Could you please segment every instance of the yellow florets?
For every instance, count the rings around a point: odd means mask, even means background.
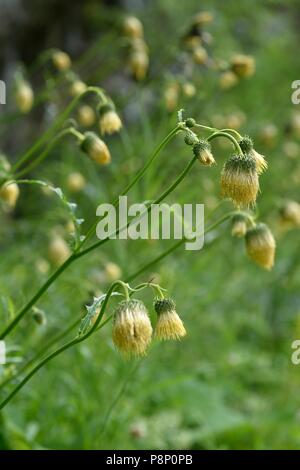
[[[103,105],[99,110],[100,116],[100,120],[99,124],[101,133],[104,134],[109,134],[109,135],[119,131],[122,128],[122,124],[121,120],[119,116],[113,107],[109,105]]]
[[[155,328],[155,338],[162,340],[175,340],[185,336],[186,332],[182,321],[176,311],[176,307],[174,301],[171,299],[159,299],[155,301],[154,307],[156,312],[158,316],[157,321]]]
[[[81,144],[81,149],[93,160],[99,164],[104,165],[109,164],[111,160],[110,152],[107,146],[103,140],[98,137],[95,133],[91,132],[86,132],[84,139]]]
[[[113,333],[112,334],[114,343],[118,350],[126,356],[144,356],[151,341],[152,335],[152,327],[146,308],[143,303],[137,300],[128,300],[120,303],[114,313]]]
[[[8,207],[12,209],[15,207],[20,191],[18,186],[17,183],[13,182],[11,183],[7,183],[3,185],[0,189],[0,198],[6,203]]]
[[[228,197],[238,206],[248,206],[255,203],[259,188],[258,173],[257,175],[256,164],[254,158],[248,155],[232,155],[226,162],[223,168],[221,176],[221,188],[223,197]]]
[[[276,244],[274,237],[268,226],[262,223],[260,223],[255,226],[249,229],[246,234],[246,246],[247,252],[250,258],[257,264],[265,269],[270,270],[274,264]]]
[[[34,100],[34,96],[33,91],[30,84],[23,80],[17,84],[15,94],[15,98],[16,104],[20,112],[24,114],[28,113],[32,108]]]

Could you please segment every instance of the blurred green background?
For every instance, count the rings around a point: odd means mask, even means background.
[[[271,227],[277,240],[276,264],[271,272],[264,272],[247,258],[243,241],[231,237],[229,224],[224,224],[208,236],[204,248],[197,253],[181,248],[134,281],[141,282],[156,277],[175,300],[189,335],[181,342],[155,343],[143,360],[125,361],[113,348],[110,324],[87,341],[59,356],[39,372],[1,413],[0,446],[5,449],[300,449],[300,368],[291,363],[291,343],[300,337],[300,309],[299,228],[283,230],[279,216],[279,208],[284,200],[300,201],[299,138],[290,123],[298,108],[291,101],[291,83],[300,78],[299,34],[300,12],[298,1],[201,1],[200,11],[210,11],[215,19],[205,28],[211,37],[207,47],[210,57],[217,62],[227,61],[235,52],[253,55],[256,61],[256,74],[225,91],[218,87],[219,72],[215,67],[187,66],[182,39],[199,7],[198,1],[174,2],[169,0],[104,2],[99,1],[71,2],[62,1],[0,2],[6,21],[2,31],[2,78],[8,82],[17,63],[21,60],[27,69],[44,49],[57,46],[71,54],[77,72],[89,85],[101,85],[110,92],[124,121],[124,127],[120,134],[106,139],[113,155],[110,167],[100,168],[83,156],[71,141],[61,143],[30,176],[61,187],[70,200],[78,203],[77,216],[85,218],[84,228],[94,218],[97,204],[110,201],[124,188],[159,142],[176,124],[176,111],[182,108],[199,122],[210,125],[221,119],[225,122],[236,119],[241,132],[253,136],[258,151],[266,155],[270,168],[261,178],[261,193],[258,200],[258,217]],[[139,241],[115,240],[77,262],[51,287],[37,305],[47,317],[46,325],[37,325],[30,313],[7,339],[8,364],[0,369],[2,383],[64,329],[82,315],[93,296],[105,291],[118,267],[124,279],[169,247],[173,241]],[[12,317],[48,276],[48,246],[54,232],[68,239],[67,214],[57,199],[37,187],[24,185],[16,208],[11,214],[2,210],[0,227],[1,259],[0,301],[2,326]],[[64,88],[38,70],[30,77],[35,91],[47,86],[47,97],[26,116],[17,115],[9,93],[0,115],[1,149],[11,161],[31,144],[68,100]],[[223,161],[231,152],[230,146],[214,145],[213,150],[218,164],[214,169],[197,166],[166,202],[204,202],[207,216],[220,202],[219,177]],[[179,136],[165,149],[147,175],[129,194],[129,203],[150,199],[161,193],[177,176],[190,157],[190,150]],[[119,25],[127,13],[137,16],[143,22],[145,39],[149,49],[150,68],[145,81],[137,82],[128,74],[124,58],[125,43]],[[165,109],[164,90],[174,79],[195,84],[196,94],[191,98],[180,93],[173,113]],[[66,182],[73,171],[82,173],[87,183],[81,192],[73,193]],[[231,209],[230,202],[222,202],[213,219]],[[264,130],[270,125],[277,130],[274,139],[266,140]],[[150,294],[140,296],[152,312]],[[5,397],[10,387],[1,387],[0,393]]]

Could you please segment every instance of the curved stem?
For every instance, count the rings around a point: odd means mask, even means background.
[[[157,147],[141,169],[139,171],[135,177],[125,188],[120,194],[120,196],[126,195],[129,191],[144,175],[157,156],[161,151],[171,140],[176,134],[182,130],[180,126],[178,125],[167,135]],[[79,251],[94,231],[99,221],[97,221],[91,225],[87,231],[84,239],[78,247],[77,251]],[[117,198],[113,203],[114,206],[118,208],[119,198]]]
[[[147,213],[151,211],[152,205],[158,204],[170,194],[180,183],[184,178],[191,168],[197,159],[197,157],[193,157],[189,163],[182,172],[179,176],[169,188],[156,199],[152,203],[146,210],[144,213],[140,214],[137,218],[141,218]],[[77,259],[85,255],[91,251],[102,245],[110,239],[110,238],[115,237],[122,231],[128,228],[129,226],[135,219],[129,222],[124,226],[119,228],[110,235],[110,237],[105,238],[95,243],[89,247],[84,250],[78,252],[74,254],[75,258]]]
[[[66,343],[38,363],[32,370],[12,391],[4,401],[0,403],[0,409],[2,409],[30,379],[40,369],[47,363],[66,350],[83,341],[93,334],[94,331],[100,329],[108,322],[111,317],[105,321],[98,327],[98,326],[102,319],[105,312],[106,307],[111,296],[116,287],[120,285],[123,286],[124,283],[120,281],[115,281],[110,287],[103,303],[96,321],[91,329],[84,335],[76,338]],[[187,240],[188,239],[184,238],[175,244],[163,253],[134,274],[129,277],[126,282],[138,276],[142,272],[146,270],[164,258]],[[230,212],[203,231],[203,234],[207,233],[215,228],[222,223],[230,218],[233,212]]]
[[[105,243],[111,239],[108,237],[92,245],[85,250],[75,252],[53,273],[37,292],[25,306],[21,310],[12,321],[0,334],[0,340],[6,337],[8,333],[10,333],[23,317],[39,299],[44,293],[49,288],[62,272],[75,260],[85,255],[99,246]],[[170,187],[160,196],[153,202],[157,204],[163,200],[170,192],[174,190],[177,185],[181,182],[195,161],[197,157],[193,157],[193,158],[180,175]],[[130,222],[124,227],[119,228],[110,236],[117,235],[122,230],[129,227]],[[147,212],[151,211],[151,206],[147,207]]]
[[[235,148],[240,156],[243,156],[243,153],[239,144],[235,138],[231,135],[228,133],[222,131],[218,131],[216,132],[207,138],[208,141],[212,140],[218,137],[224,137],[230,140],[233,144]]]
[[[52,149],[57,143],[58,141],[67,135],[72,135],[76,137],[77,139],[81,139],[83,137],[77,130],[72,127],[71,127],[61,131],[60,133],[56,135],[52,141],[48,144],[44,151],[40,154],[38,158],[34,160],[31,164],[16,174],[15,177],[18,178],[33,170],[34,168],[44,160]]]
[[[103,316],[108,302],[111,295],[118,284],[118,280],[117,282],[113,283],[109,289],[100,310],[100,312],[96,321],[92,328],[84,335],[80,337],[77,337],[70,341],[66,343],[52,353],[47,356],[34,367],[25,377],[12,391],[4,401],[0,403],[0,410],[5,406],[30,379],[33,375],[47,363],[66,350],[75,345],[83,341],[89,337],[96,329]],[[104,326],[107,322],[105,321],[100,327]]]
[[[221,132],[231,133],[235,135],[236,136],[238,140],[241,140],[242,138],[241,134],[237,131],[233,129],[227,128],[223,128],[225,129],[221,129]]]
[[[144,272],[162,260],[182,245],[187,241],[191,241],[194,239],[188,239],[184,237],[184,238],[180,240],[174,244],[169,248],[147,264],[131,275],[126,278],[126,282],[130,282]],[[232,216],[233,212],[230,212],[211,225],[201,233],[196,235],[195,238],[199,236],[204,235],[211,231],[221,224],[227,220]]]
[[[52,125],[36,142],[33,146],[28,149],[12,167],[12,173],[17,169],[30,158],[30,156],[34,153],[50,138],[52,134],[56,132],[64,122],[82,98],[89,93],[93,93],[97,94],[102,101],[107,100],[103,92],[100,88],[96,87],[89,87],[80,95],[75,97],[62,113],[59,115]]]

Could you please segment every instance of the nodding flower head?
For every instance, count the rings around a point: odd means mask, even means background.
[[[236,206],[248,206],[252,204],[255,204],[259,188],[258,176],[256,168],[256,163],[253,157],[249,155],[233,155],[225,162],[221,176],[221,188],[223,197],[227,197],[231,199]]]
[[[11,210],[15,207],[20,191],[18,186],[17,183],[13,182],[11,183],[5,183],[0,189],[0,197],[7,205]]]
[[[140,20],[137,18],[133,16],[129,16],[124,19],[123,26],[123,30],[126,36],[127,36],[131,38],[142,38],[143,36],[143,26]]]
[[[248,136],[244,136],[239,143],[240,146],[244,154],[248,154],[255,159],[257,173],[260,175],[262,173],[268,168],[268,164],[264,156],[258,153],[253,147],[253,143],[252,139]]]
[[[83,105],[78,108],[77,116],[79,124],[84,127],[90,127],[95,123],[96,117],[94,109],[91,106],[87,105]]]
[[[58,50],[53,53],[52,57],[52,61],[55,67],[58,71],[66,71],[70,69],[72,64],[71,61],[70,57],[67,53]]]
[[[231,68],[234,73],[241,78],[248,77],[252,76],[255,72],[255,61],[254,57],[247,55],[239,54],[235,54],[231,59]]]
[[[205,64],[208,58],[208,54],[205,48],[201,46],[198,46],[194,48],[193,53],[193,58],[195,63],[200,65]]]
[[[102,134],[112,134],[119,131],[122,127],[122,123],[120,118],[112,104],[104,104],[99,108],[100,120],[99,124],[100,126],[100,130]]]
[[[222,90],[226,90],[231,88],[235,86],[238,82],[239,80],[236,74],[233,72],[229,70],[227,70],[220,75],[219,80],[219,86]]]
[[[152,339],[152,327],[146,308],[142,302],[137,300],[127,300],[121,302],[117,307],[114,313],[112,338],[117,349],[126,356],[144,356]]]
[[[193,152],[194,154],[203,165],[207,165],[210,166],[216,163],[211,151],[211,147],[208,141],[204,140],[199,140],[193,147]]]
[[[149,65],[149,58],[147,52],[143,50],[135,50],[130,54],[129,61],[129,67],[134,78],[139,81],[143,81],[146,76]]]
[[[246,249],[249,256],[254,262],[265,269],[269,270],[273,267],[274,263],[276,244],[275,240],[272,233],[266,224],[260,223],[255,226],[248,229],[245,239],[246,241]]]
[[[231,232],[232,236],[236,237],[241,238],[245,236],[247,231],[247,220],[244,214],[241,213],[239,214],[240,213],[236,214],[232,217],[232,228]]]
[[[294,201],[286,201],[282,206],[280,209],[280,213],[281,221],[285,224],[289,226],[294,227],[300,226],[300,205],[298,202]]]
[[[103,140],[98,137],[95,133],[91,132],[87,132],[84,134],[84,138],[81,144],[81,149],[93,160],[97,163],[103,165],[109,164],[111,160],[110,152],[107,146]]]
[[[154,307],[157,314],[157,322],[155,328],[155,338],[162,340],[172,340],[179,339],[186,335],[186,331],[184,327],[183,323],[176,311],[176,307],[174,301],[169,298],[163,299],[157,299],[154,304]]]
[[[85,92],[87,88],[87,86],[83,81],[79,79],[76,79],[72,81],[72,82],[69,89],[70,95],[74,97],[79,96]]]
[[[29,112],[32,108],[34,100],[34,96],[33,91],[30,84],[26,81],[25,80],[21,80],[17,83],[15,93],[15,99],[17,107],[21,113],[25,114]]]

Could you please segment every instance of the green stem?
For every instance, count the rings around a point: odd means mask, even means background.
[[[0,335],[0,339],[4,338],[10,333],[23,317],[39,299],[50,286],[67,267],[75,260],[85,255],[99,246],[105,243],[111,239],[108,237],[92,245],[85,250],[79,252],[75,252],[53,273],[38,291],[31,299],[21,310],[16,316],[10,324],[2,331]],[[153,203],[158,204],[181,182],[189,170],[196,159],[194,156],[193,158],[173,184],[159,197]],[[110,236],[116,235],[122,230],[129,227],[130,222],[124,227],[119,228]],[[151,206],[147,208],[147,212],[151,211]]]
[[[164,138],[154,151],[145,164],[139,171],[135,177],[125,188],[120,194],[120,196],[126,195],[133,186],[142,178],[157,156],[162,150],[172,139],[177,133],[181,131],[181,126],[178,125]],[[97,221],[91,225],[86,234],[84,239],[79,246],[78,249],[79,251],[94,231],[99,221]],[[114,207],[118,207],[119,201],[119,196],[113,203]]]
[[[117,282],[113,283],[109,289],[100,310],[100,312],[96,321],[92,328],[84,335],[80,337],[77,337],[63,345],[55,351],[47,356],[34,367],[31,372],[27,374],[24,378],[12,391],[4,401],[0,403],[0,410],[16,395],[18,391],[24,387],[24,386],[36,372],[40,369],[51,360],[66,350],[88,338],[93,332],[97,329],[98,325],[102,318],[111,295],[116,287],[119,283]],[[106,320],[100,327],[103,327],[107,322]]]
[[[28,166],[16,174],[15,177],[18,178],[26,174],[31,171],[45,159],[52,149],[57,143],[58,141],[67,135],[71,135],[75,136],[78,140],[83,138],[82,134],[81,134],[72,127],[71,127],[61,131],[60,133],[55,136],[53,140],[49,143],[43,152]]]
[[[151,268],[162,260],[186,242],[188,241],[192,241],[192,239],[188,239],[184,237],[154,259],[150,262],[131,275],[126,278],[126,282],[130,282],[141,274],[145,271]],[[224,216],[204,230],[202,234],[198,234],[197,237],[208,233],[227,220],[231,217],[233,213],[231,212]]]
[[[218,131],[216,132],[207,138],[208,141],[212,140],[218,137],[224,137],[230,140],[233,144],[235,148],[240,156],[243,156],[243,153],[239,144],[235,138],[231,135],[228,133],[222,131]]]
[[[82,98],[89,93],[93,93],[97,94],[102,101],[107,100],[103,92],[100,88],[94,87],[88,87],[82,94],[74,98],[71,102],[66,108],[58,117],[54,122],[50,128],[39,138],[33,146],[28,149],[12,167],[12,173],[17,169],[30,158],[32,154],[36,152],[61,126]]]

